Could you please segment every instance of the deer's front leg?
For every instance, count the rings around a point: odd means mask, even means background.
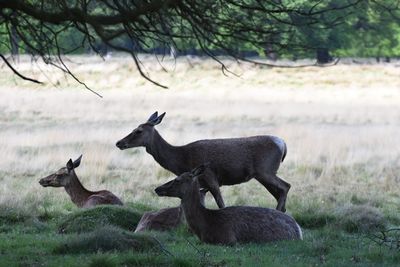
[[[200,202],[203,207],[207,207],[205,205],[205,198],[206,194],[208,191],[207,189],[203,188],[201,188],[200,191]]]
[[[203,177],[201,184],[203,188],[208,189],[213,196],[219,208],[224,208],[225,206],[219,187],[219,183],[216,175],[210,169]],[[204,199],[205,193],[204,193],[202,201],[203,206],[204,204]]]
[[[213,188],[210,188],[210,191],[214,198],[219,208],[225,208],[225,205],[220,191],[219,186],[217,186]]]

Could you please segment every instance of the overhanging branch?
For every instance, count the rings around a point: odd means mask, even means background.
[[[43,83],[35,79],[27,77],[23,75],[12,66],[4,55],[0,54],[0,58],[2,58],[2,59],[5,63],[13,72],[16,75],[22,79],[25,80],[35,83],[40,84],[42,84]]]

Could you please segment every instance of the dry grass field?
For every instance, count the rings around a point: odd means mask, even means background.
[[[83,155],[82,163],[76,172],[88,189],[108,189],[129,203],[139,203],[155,208],[177,205],[178,200],[157,197],[152,189],[174,177],[171,173],[162,169],[142,147],[121,151],[114,144],[156,111],[168,113],[157,129],[166,140],[175,145],[181,145],[200,139],[246,136],[268,134],[282,137],[288,145],[288,154],[277,175],[293,185],[288,195],[287,210],[301,222],[322,215],[345,216],[358,216],[360,212],[371,212],[384,218],[388,225],[400,225],[400,65],[392,64],[368,65],[351,65],[341,64],[327,68],[310,67],[302,68],[269,68],[225,61],[231,70],[240,76],[224,76],[217,64],[209,60],[181,58],[175,62],[167,59],[162,63],[168,72],[164,71],[154,59],[144,59],[146,69],[154,80],[169,86],[169,90],[158,88],[141,78],[130,59],[117,55],[104,61],[94,57],[72,57],[69,66],[79,77],[104,97],[99,98],[56,70],[21,58],[18,68],[47,83],[43,86],[21,81],[3,65],[0,70],[0,212],[14,211],[19,214],[39,217],[44,214],[54,212],[63,214],[75,209],[63,189],[43,188],[38,184],[38,179],[64,166],[68,159]],[[256,180],[244,184],[222,188],[222,194],[227,205],[248,205],[275,207],[276,201]],[[209,207],[216,207],[210,196],[207,200]]]

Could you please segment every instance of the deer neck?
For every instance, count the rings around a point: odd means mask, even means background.
[[[77,205],[78,207],[82,207],[92,193],[86,189],[84,187],[79,180],[74,171],[73,173],[69,183],[64,187],[66,191],[70,197],[73,203]]]
[[[183,159],[185,158],[182,154],[182,148],[171,145],[165,140],[161,136],[154,128],[154,133],[150,142],[146,146],[146,151],[153,156],[154,159],[164,168],[172,172],[177,175],[181,174],[183,172],[187,170],[183,169],[185,165]]]
[[[201,204],[201,198],[199,189],[199,181],[195,177],[190,189],[186,191],[181,201],[181,205],[183,209],[185,216],[187,222],[190,227],[197,235],[201,236],[201,233],[205,230],[207,225],[206,218],[207,209]]]

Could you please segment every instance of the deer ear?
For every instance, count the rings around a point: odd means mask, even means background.
[[[151,115],[148,120],[148,122],[154,122],[154,120],[156,120],[158,116],[158,112],[157,111]]]
[[[73,163],[73,168],[75,168],[79,167],[80,163],[81,163],[82,155],[80,155],[79,158],[76,159]]]
[[[68,171],[70,171],[74,169],[74,165],[71,158],[70,160],[69,158],[69,160],[66,165]]]
[[[164,113],[163,113],[159,116],[153,121],[153,125],[157,125],[161,123],[162,120],[166,113],[165,111]]]

